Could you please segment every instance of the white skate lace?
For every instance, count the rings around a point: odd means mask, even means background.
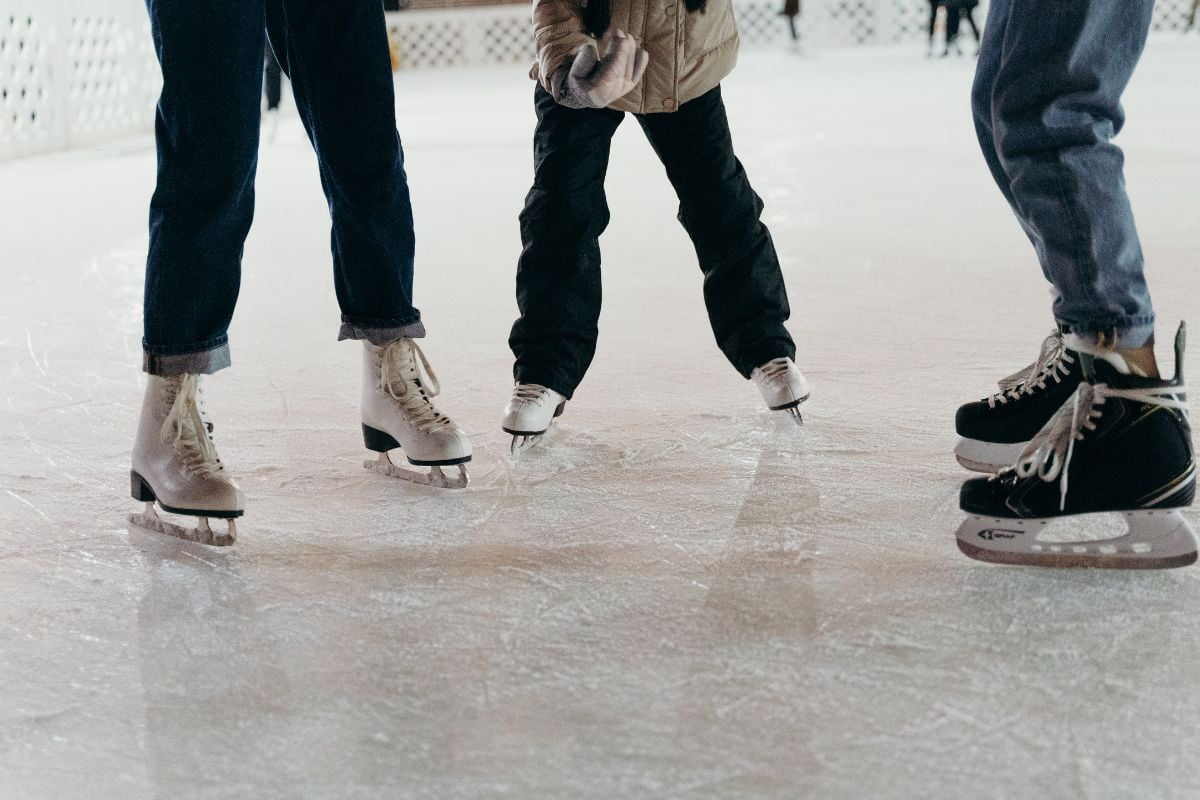
[[[1083,440],[1087,430],[1097,430],[1096,421],[1104,415],[1100,407],[1111,397],[1149,405],[1179,410],[1188,415],[1187,403],[1181,398],[1187,393],[1183,384],[1149,389],[1114,389],[1104,384],[1081,383],[1073,395],[1028,444],[1012,469],[1019,478],[1023,479],[1034,475],[1046,482],[1060,481],[1060,511],[1065,510],[1068,487],[1068,475],[1076,441]]]
[[[514,387],[513,396],[514,400],[540,402],[547,397],[550,390],[546,387],[541,385],[525,383],[519,383]]]
[[[185,470],[190,474],[209,477],[214,477],[223,472],[224,467],[220,460],[210,432],[211,425],[205,414],[198,375],[187,374],[174,378],[168,378],[168,393],[174,390],[174,399],[160,431],[161,440],[174,448]]]
[[[790,361],[787,357],[781,357],[771,361],[759,368],[761,373],[765,379],[769,381],[786,380],[789,373]]]
[[[1028,367],[999,381],[1002,390],[986,399],[991,409],[1030,394],[1035,391],[1046,388],[1047,381],[1052,379],[1059,384],[1070,372],[1069,365],[1074,363],[1075,357],[1067,353],[1062,336],[1055,332],[1043,341],[1038,358]]]
[[[421,433],[427,433],[454,425],[452,421],[437,410],[430,399],[440,394],[440,384],[427,359],[415,341],[402,339],[387,345],[382,352],[381,383],[383,388],[402,409],[409,424]]]

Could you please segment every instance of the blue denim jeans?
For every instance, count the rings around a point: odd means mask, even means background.
[[[210,373],[230,364],[227,331],[238,296],[243,246],[253,215],[266,35],[293,88],[297,107],[315,151],[332,219],[332,249],[336,293],[342,312],[340,338],[367,339],[377,344],[424,334],[419,312],[412,305],[414,241],[412,212],[395,116],[394,93],[382,4],[375,0],[146,0],[164,83],[157,114],[158,178],[150,209],[150,241],[144,297],[144,370],[153,374]],[[280,287],[280,302],[286,302],[286,287]]]
[[[992,0],[972,96],[976,130],[989,168],[1037,251],[1045,276],[1054,288],[1053,312],[1061,328],[1088,341],[1134,347],[1147,343],[1153,337],[1154,313],[1143,272],[1144,260],[1124,182],[1122,151],[1110,141],[1123,127],[1124,115],[1120,100],[1145,46],[1154,0]]]

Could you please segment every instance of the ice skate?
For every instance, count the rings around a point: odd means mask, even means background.
[[[170,377],[149,376],[132,460],[131,487],[133,499],[147,503],[144,512],[129,516],[132,524],[178,538],[214,546],[231,546],[237,537],[235,519],[244,514],[244,498],[219,459],[212,435],[213,425],[209,422],[204,408],[199,375],[185,375]],[[199,517],[196,528],[189,528],[160,517],[155,507],[155,503],[166,513]],[[228,528],[225,532],[213,531],[208,518],[226,519]]]
[[[957,411],[955,424],[960,440],[955,449],[956,460],[964,467],[974,471],[994,473],[1014,464],[1034,436],[1073,394],[1082,380],[1078,353],[1066,346],[1061,335],[1055,332],[1044,340],[1038,357],[1032,365],[1000,381],[1000,391],[983,400],[961,406]]]
[[[440,391],[437,379],[423,353],[413,339],[401,339],[381,348],[364,342],[363,366],[362,431],[367,449],[378,454],[377,459],[363,462],[366,469],[396,478],[441,488],[465,488],[469,481],[466,465],[472,458],[472,446],[466,434],[434,406],[432,400]],[[431,467],[427,474],[398,466],[390,459],[389,452],[401,448],[410,465]],[[457,476],[447,476],[442,467],[457,466]]]
[[[750,377],[758,388],[770,410],[787,412],[799,425],[803,421],[798,407],[808,399],[810,392],[808,383],[791,358],[781,357],[768,362],[753,370]]]
[[[1185,566],[1197,561],[1197,538],[1179,509],[1192,503],[1195,492],[1195,463],[1182,374],[1184,326],[1176,337],[1176,374],[1171,382],[1134,376],[1119,356],[1078,355],[1084,381],[1044,428],[1034,438],[1014,466],[993,477],[971,479],[961,487],[960,508],[972,515],[957,530],[958,547],[970,558],[996,563],[1056,567],[1155,569]],[[1125,535],[1099,540],[1062,542],[1050,540],[1045,534],[1056,518],[1106,512],[1120,513],[1128,529]]]
[[[513,437],[510,449],[513,456],[517,456],[535,446],[542,438],[554,419],[561,415],[565,408],[566,400],[563,396],[551,389],[540,385],[527,383],[517,383],[514,388],[513,395],[506,406],[502,423],[502,429]]]

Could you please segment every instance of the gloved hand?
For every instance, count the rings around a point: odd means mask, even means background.
[[[590,45],[583,48],[577,55],[572,64],[563,66],[552,80],[552,94],[557,102],[571,108],[604,108],[629,93],[641,80],[648,62],[648,53],[639,47],[632,37],[618,29],[607,33],[599,44],[605,54],[602,60],[598,58],[596,49]]]

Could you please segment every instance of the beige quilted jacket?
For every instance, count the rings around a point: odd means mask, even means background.
[[[670,112],[714,88],[733,68],[736,62],[739,40],[730,0],[708,0],[705,11],[689,13],[681,0],[612,0],[612,28],[625,30],[648,52],[649,60],[643,80],[633,91],[610,106],[616,110],[638,113]],[[551,77],[586,44],[595,44],[596,40],[585,32],[582,13],[586,0],[533,0],[532,10],[537,58],[530,74],[549,91]]]

